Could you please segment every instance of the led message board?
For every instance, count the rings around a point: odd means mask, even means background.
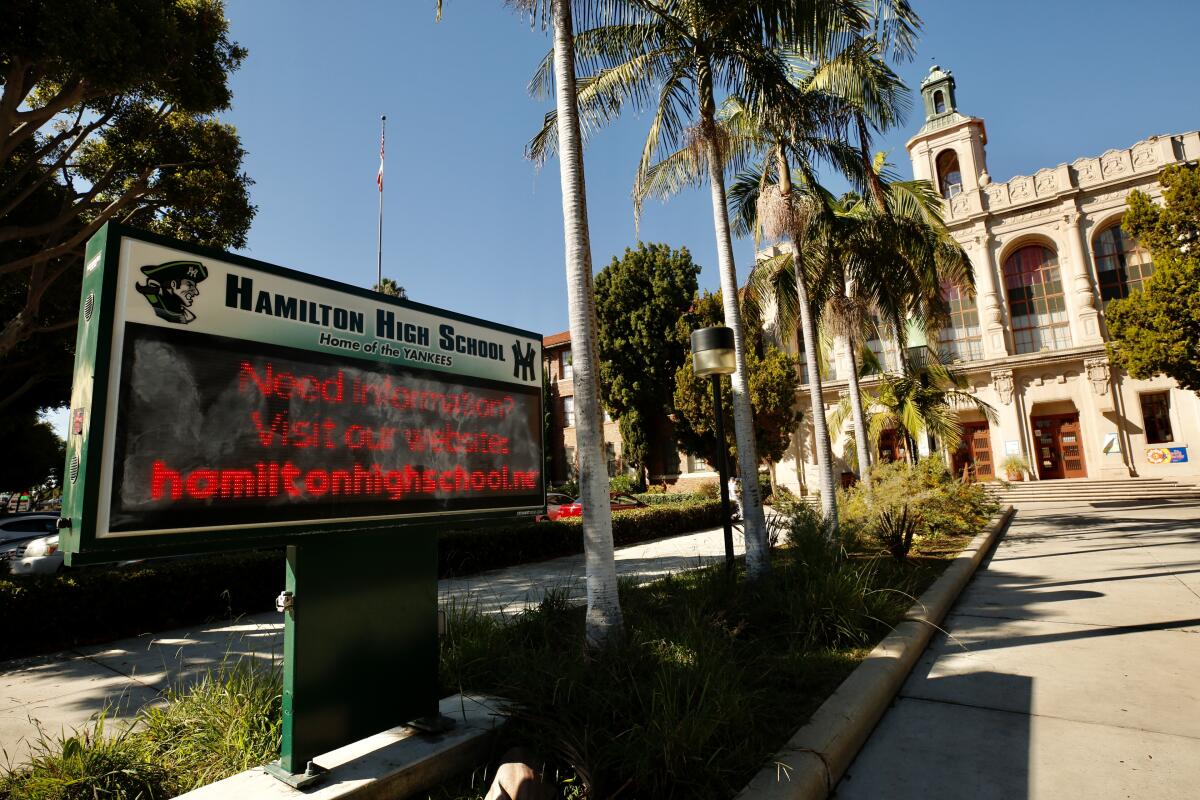
[[[103,561],[152,550],[194,551],[276,543],[303,533],[424,523],[450,514],[460,518],[532,515],[544,506],[541,429],[541,337],[531,333],[400,300],[225,253],[200,249],[110,224],[88,244],[76,358],[63,511],[65,548],[72,563]]]

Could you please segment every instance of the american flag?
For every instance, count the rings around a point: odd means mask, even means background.
[[[382,193],[383,189],[384,169],[384,151],[385,137],[384,130],[381,126],[381,138],[379,159],[379,165],[377,173],[377,185],[380,192]]]

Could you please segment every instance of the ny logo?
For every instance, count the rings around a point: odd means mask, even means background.
[[[526,350],[522,356],[521,345],[518,341],[513,343],[512,348],[514,358],[513,377],[523,380],[534,380],[534,362],[535,352],[531,344],[525,343]]]

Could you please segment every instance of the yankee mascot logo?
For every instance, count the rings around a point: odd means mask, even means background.
[[[135,284],[137,291],[143,295],[158,317],[177,324],[186,324],[196,319],[196,315],[189,309],[200,292],[197,285],[208,277],[208,269],[198,261],[176,260],[156,265],[144,265],[141,270],[147,279],[146,284]]]

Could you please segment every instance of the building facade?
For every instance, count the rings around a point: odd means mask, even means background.
[[[544,370],[549,377],[550,395],[547,400],[553,411],[552,435],[545,445],[551,456],[550,484],[557,485],[577,478],[578,469],[571,342],[570,331],[544,337],[543,344]],[[699,484],[718,481],[717,473],[702,459],[674,450],[652,459],[649,478],[652,483],[666,487],[668,491],[693,491]],[[603,428],[609,477],[628,472],[628,465],[622,454],[622,442],[617,422],[605,412]]]
[[[964,444],[957,453],[942,454],[952,466],[982,480],[1004,477],[998,465],[1009,455],[1021,456],[1030,467],[1032,479],[1160,477],[1200,479],[1200,398],[1165,377],[1137,381],[1110,363],[1106,354],[1105,305],[1139,287],[1152,271],[1149,255],[1119,228],[1129,194],[1136,189],[1162,202],[1157,176],[1166,165],[1200,160],[1200,131],[1151,137],[1125,149],[1116,149],[996,183],[987,171],[987,138],[984,120],[958,112],[954,76],[935,66],[921,86],[926,123],[906,144],[915,178],[929,180],[943,196],[945,223],[972,261],[976,287],[973,295],[946,287],[952,322],[929,345],[951,354],[973,393],[993,408],[997,418],[990,421],[977,412],[960,411]],[[782,476],[795,489],[814,485],[811,431],[801,430]],[[826,385],[825,406],[831,411],[845,391],[849,362],[844,341],[834,346],[832,378]],[[834,436],[833,447],[840,471],[847,471],[844,436]],[[896,456],[895,442],[880,442],[884,457]],[[895,358],[884,341],[877,351],[887,363]],[[930,442],[918,442],[919,449],[928,453]],[[809,406],[805,389],[799,403]]]

